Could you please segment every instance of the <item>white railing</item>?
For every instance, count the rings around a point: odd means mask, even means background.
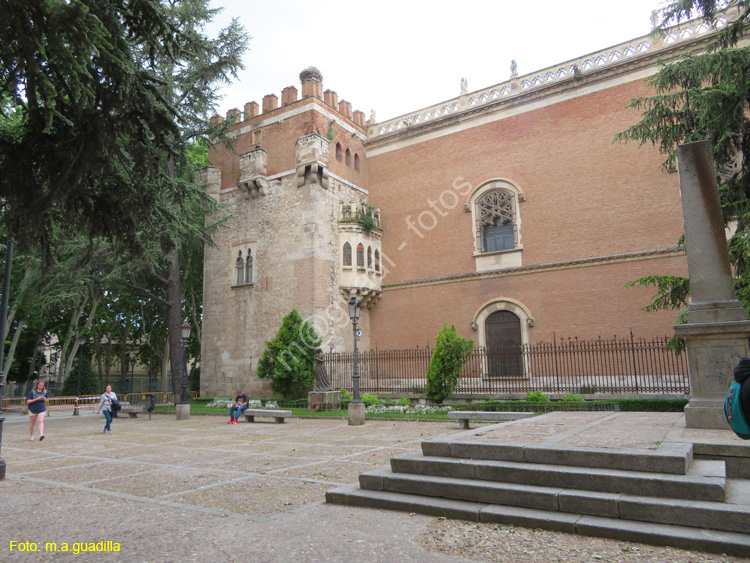
[[[403,129],[425,123],[436,121],[447,116],[457,114],[502,98],[509,98],[552,83],[578,75],[584,75],[593,71],[669,47],[674,43],[693,39],[714,29],[724,27],[728,21],[724,16],[714,20],[713,26],[707,23],[694,21],[682,25],[664,38],[643,37],[595,52],[537,72],[514,78],[505,82],[475,92],[469,93],[385,122],[376,124],[368,129],[370,139],[398,132]]]

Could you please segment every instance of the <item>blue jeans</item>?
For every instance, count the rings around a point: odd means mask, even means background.
[[[231,407],[230,410],[230,419],[235,420],[237,420],[241,415],[243,411],[247,409],[247,406],[241,406],[237,407]],[[235,413],[236,410],[236,415]]]
[[[106,419],[105,429],[110,432],[110,425],[112,421],[112,416],[110,411],[108,410],[104,410],[102,411]]]

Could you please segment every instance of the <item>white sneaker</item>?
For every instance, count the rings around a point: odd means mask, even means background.
[[[110,435],[112,434],[111,430],[109,430],[106,432],[109,436]]]

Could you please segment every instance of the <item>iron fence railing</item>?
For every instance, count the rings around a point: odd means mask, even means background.
[[[501,349],[476,348],[465,363],[454,394],[509,394],[540,390],[546,393],[656,393],[689,394],[690,388],[685,354],[664,349],[670,337],[635,338],[632,334],[628,337],[599,338],[588,340],[571,338]],[[428,347],[402,350],[365,350],[358,353],[361,393],[424,393],[427,371],[433,350]],[[352,389],[353,353],[332,353],[325,354],[326,368],[334,388]]]

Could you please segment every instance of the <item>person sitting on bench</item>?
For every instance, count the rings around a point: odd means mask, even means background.
[[[241,415],[243,411],[247,409],[249,399],[247,395],[242,390],[238,390],[237,396],[230,409],[230,419],[228,424],[236,424],[238,419]]]

